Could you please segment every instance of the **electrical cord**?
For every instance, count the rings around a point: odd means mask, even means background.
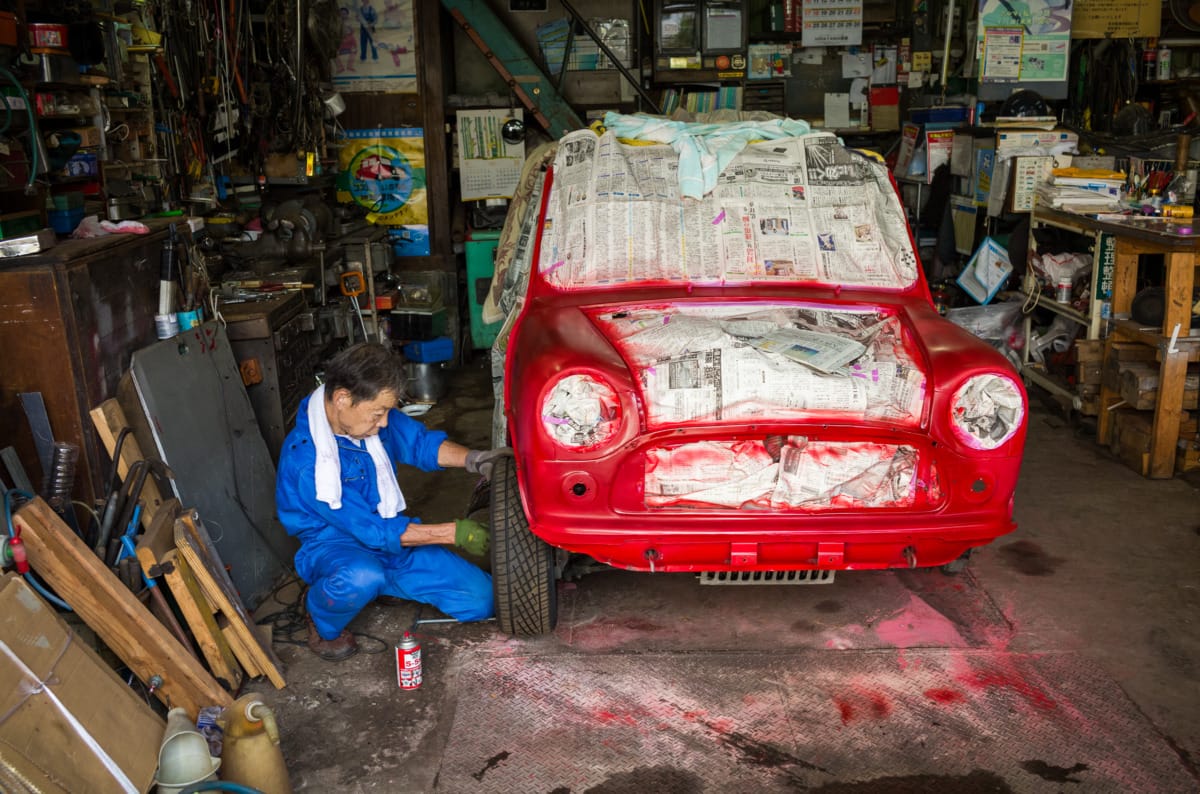
[[[308,614],[304,606],[305,596],[308,589],[296,575],[285,579],[268,593],[264,601],[270,600],[283,608],[256,619],[256,624],[272,626],[272,643],[303,646],[307,644]],[[364,632],[351,632],[356,640],[365,640],[378,646],[370,645],[360,648],[360,652],[366,654],[378,654],[389,650],[394,645],[381,638]],[[292,586],[297,586],[298,593],[294,602],[283,601],[279,596],[281,591]]]
[[[12,505],[12,497],[17,496],[26,500],[31,500],[35,497],[28,492],[14,488],[4,491],[3,507],[6,526],[9,537],[16,537],[16,531],[13,520]],[[66,611],[73,611],[69,604],[52,593],[41,584],[30,570],[24,574],[25,580],[41,595],[48,601]]]
[[[29,128],[31,156],[31,165],[25,189],[26,194],[32,194],[34,184],[40,165],[39,148],[38,142],[39,130],[37,120],[27,94],[21,84],[11,72],[0,66],[0,74],[6,78],[16,87],[19,96],[24,103],[29,120]],[[9,108],[9,120],[11,120],[11,108]],[[7,99],[4,105],[8,108]],[[5,129],[9,126],[6,121]]]

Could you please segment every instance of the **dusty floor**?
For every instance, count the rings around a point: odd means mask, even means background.
[[[565,792],[768,790],[843,792],[942,791],[1192,791],[1200,789],[1200,498],[1194,480],[1146,481],[1108,456],[1083,432],[1047,410],[1034,409],[1016,506],[1019,529],[976,555],[966,574],[952,579],[934,571],[841,573],[832,585],[777,587],[702,587],[689,575],[649,575],[610,571],[560,585],[560,625],[551,637],[518,641],[499,635],[494,624],[420,623],[426,682],[417,692],[397,689],[392,647],[415,619],[439,616],[409,604],[370,607],[351,625],[381,652],[326,664],[298,646],[277,644],[290,684],[284,691],[253,681],[276,707],[294,784],[301,791],[496,791]],[[491,404],[486,362],[481,358],[454,373],[452,394],[423,419],[471,447],[489,444]],[[401,479],[412,511],[433,522],[462,516],[474,479],[456,471]]]

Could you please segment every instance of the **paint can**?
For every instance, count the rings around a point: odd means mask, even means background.
[[[175,313],[155,314],[155,322],[157,338],[163,340],[172,338],[178,334],[180,329],[178,317]]]
[[[420,687],[422,682],[422,673],[421,650],[419,642],[411,633],[406,631],[396,649],[396,657],[398,684],[401,689],[414,690]]]
[[[176,312],[180,331],[186,331],[199,325],[201,321],[200,310],[197,309],[193,310]]]

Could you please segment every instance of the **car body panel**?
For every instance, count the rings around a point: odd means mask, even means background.
[[[528,293],[509,335],[505,365],[504,404],[523,506],[532,532],[551,545],[626,569],[661,571],[775,570],[817,568],[856,569],[943,565],[1013,529],[1012,502],[1025,436],[1025,392],[1009,363],[996,350],[937,315],[919,266],[910,281],[887,287],[773,279],[675,283],[653,278],[617,284],[564,286],[548,253],[543,233],[538,235]],[[722,318],[748,316],[765,308],[786,312],[872,312],[895,320],[907,365],[919,372],[921,391],[910,414],[871,415],[824,405],[779,411],[760,407],[731,419],[718,413],[673,420],[656,415],[647,390],[655,355],[638,355],[612,327],[613,318],[635,311],[649,317],[720,313]],[[773,465],[759,448],[783,445],[779,466],[798,461],[811,467],[828,458],[860,457],[868,468],[877,460],[887,475],[873,478],[894,488],[893,496],[863,499],[844,488],[824,488],[817,499],[777,499],[769,489],[743,503],[716,504],[691,496],[674,500],[646,494],[659,469],[673,470],[672,457],[730,454],[761,468]],[[551,393],[570,376],[583,376],[606,392],[611,433],[600,442],[560,443],[543,412]],[[976,376],[988,376],[1003,383],[1021,401],[1015,423],[995,448],[983,448],[963,429],[958,392]],[[878,203],[893,242],[899,203],[887,173],[872,165],[872,180],[886,181],[893,193]],[[543,192],[540,228],[544,233],[555,192],[552,171]]]

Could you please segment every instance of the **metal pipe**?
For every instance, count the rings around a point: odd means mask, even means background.
[[[949,67],[949,63],[955,8],[955,0],[947,0],[947,18],[943,46],[943,53],[940,80],[940,92],[941,104],[945,105]]]

